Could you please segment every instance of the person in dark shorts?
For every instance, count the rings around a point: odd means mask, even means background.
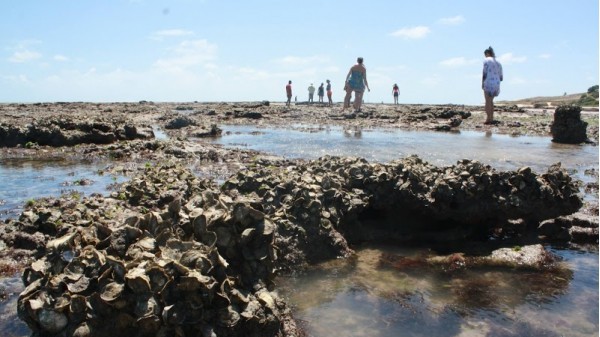
[[[399,88],[397,84],[394,84],[392,92],[393,93],[394,103],[395,104],[397,105],[398,103],[399,92]]]
[[[330,80],[326,80],[327,85],[326,88],[327,95],[328,99],[328,105],[331,106],[333,105],[332,98],[332,90]]]
[[[319,103],[323,103],[324,94],[325,90],[324,85],[322,82],[321,84],[318,88]]]
[[[287,97],[286,106],[290,106],[291,105],[292,91],[292,82],[290,79],[288,83],[286,86],[286,91]]]
[[[368,85],[366,68],[363,63],[363,58],[358,56],[357,60],[357,64],[351,67],[346,77],[344,90],[346,91],[346,95],[344,100],[344,104],[343,111],[350,106],[350,101],[353,90],[355,93],[355,97],[353,106],[356,113],[361,111],[362,100],[365,88],[370,91],[369,85]]]

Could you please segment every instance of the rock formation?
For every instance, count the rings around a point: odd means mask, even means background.
[[[587,130],[587,123],[581,120],[581,107],[574,105],[564,105],[556,108],[554,115],[554,120],[551,128],[551,132],[553,137],[553,141],[558,143],[575,144],[579,144],[585,142],[587,139],[586,128]]]
[[[529,223],[575,212],[581,205],[576,185],[558,164],[539,176],[526,167],[514,172],[498,172],[475,161],[466,160],[449,167],[435,167],[417,157],[409,157],[387,164],[372,164],[360,158],[324,157],[310,162],[260,159],[219,186],[211,181],[199,179],[180,164],[167,163],[149,167],[109,197],[94,196],[80,200],[61,199],[32,205],[18,220],[6,222],[2,239],[15,249],[19,248],[16,233],[25,232],[40,237],[32,242],[36,259],[23,273],[26,288],[20,295],[18,309],[20,316],[36,334],[52,336],[113,336],[116,329],[125,335],[140,336],[294,336],[299,334],[286,303],[271,291],[272,280],[279,270],[296,268],[308,263],[352,254],[348,241],[373,239],[377,236],[399,241],[412,239],[435,240],[443,233],[451,232],[462,240],[481,239],[482,234],[511,225],[517,218]],[[384,221],[369,221],[370,217],[389,217]]]

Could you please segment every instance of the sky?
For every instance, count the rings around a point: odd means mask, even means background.
[[[599,82],[599,0],[515,0],[493,1],[459,0],[388,1],[202,0],[18,0],[0,0],[3,15],[0,28],[0,102],[137,102],[143,100],[158,102],[285,101],[285,85],[291,79],[295,96],[302,102],[308,99],[308,86],[331,80],[334,102],[344,100],[343,83],[349,70],[359,56],[363,57],[371,90],[364,97],[367,103],[393,103],[392,87],[396,82],[400,88],[400,103],[449,104],[483,104],[481,77],[484,50],[492,45],[505,73],[498,100],[511,100],[539,96],[550,96],[583,92]]]

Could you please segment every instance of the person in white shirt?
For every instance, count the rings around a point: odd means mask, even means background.
[[[314,102],[313,98],[314,96],[315,88],[312,83],[311,83],[309,87],[308,86],[309,97],[308,102],[310,103]]]
[[[503,81],[503,72],[501,64],[495,59],[495,53],[491,46],[484,51],[485,58],[483,66],[482,84],[482,88],[484,92],[485,104],[486,120],[483,124],[490,124],[494,123],[493,117],[494,111],[493,99],[499,95],[500,91],[500,82]]]

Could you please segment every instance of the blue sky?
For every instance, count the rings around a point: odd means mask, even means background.
[[[484,49],[492,45],[505,71],[499,100],[582,92],[598,83],[599,69],[598,0],[563,1],[533,0],[477,1],[473,0],[383,1],[288,1],[264,0],[246,1],[138,0],[66,1],[3,0],[0,41],[0,102],[109,101],[232,101],[285,100],[285,85],[290,79],[299,101],[307,99],[307,86],[332,80],[335,101],[342,100],[344,78],[358,56],[364,57],[371,89],[365,96],[367,102],[392,102],[391,87],[398,82],[401,103],[482,104],[481,73]]]

